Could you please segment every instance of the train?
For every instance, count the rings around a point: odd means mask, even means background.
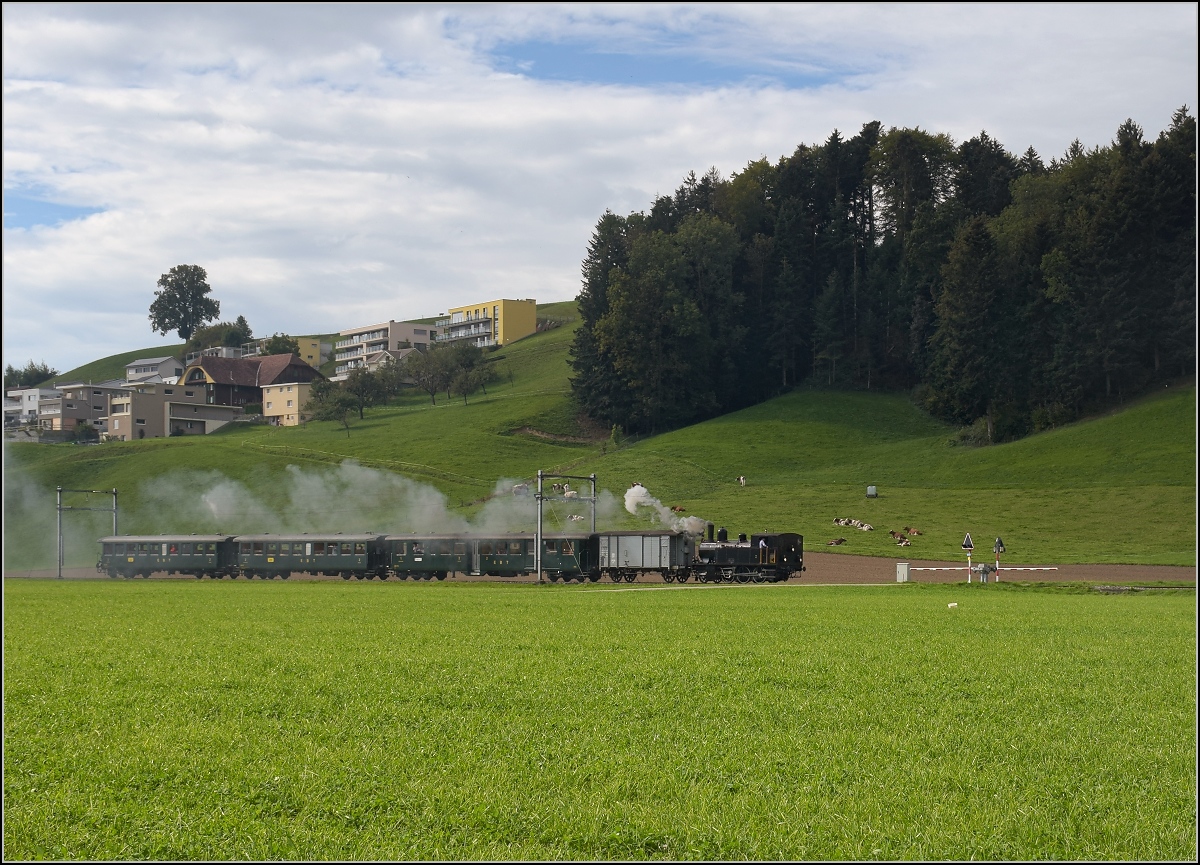
[[[113,578],[148,578],[151,573],[183,574],[201,578],[287,579],[295,573],[357,579],[443,580],[455,573],[510,578],[537,574],[537,538],[533,533],[463,534],[441,533],[381,534],[303,533],[235,535],[222,534],[114,535],[98,539],[101,548],[96,570]],[[664,582],[781,582],[803,573],[803,538],[800,534],[767,532],[730,539],[724,527],[715,534],[709,523],[706,537],[666,530],[555,533],[542,535],[541,570],[550,581],[578,582],[606,580],[632,583],[642,576],[657,574]]]

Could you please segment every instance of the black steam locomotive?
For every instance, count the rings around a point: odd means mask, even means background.
[[[151,573],[173,573],[205,578],[287,579],[293,573],[340,576],[344,579],[444,579],[454,573],[511,577],[537,573],[537,538],[531,533],[492,534],[306,534],[109,536],[100,539],[101,553],[96,569],[113,578],[149,577]],[[636,581],[640,575],[657,574],[666,582],[782,582],[803,571],[803,537],[789,533],[761,533],[730,542],[723,527],[715,537],[710,523],[707,540],[676,531],[622,531],[543,534],[540,569],[552,581]]]

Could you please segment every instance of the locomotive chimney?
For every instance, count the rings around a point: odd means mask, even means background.
[[[725,527],[720,527],[717,532],[717,540],[722,543],[728,542],[728,533]]]
[[[710,543],[714,541],[714,524],[708,521],[707,526],[707,536]]]
[[[745,533],[739,533],[738,538],[738,543],[747,543],[747,537]]]

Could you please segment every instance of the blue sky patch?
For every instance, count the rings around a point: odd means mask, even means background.
[[[6,192],[3,197],[3,227],[7,229],[30,228],[40,225],[53,226],[103,211],[104,208],[85,207],[60,204],[18,194]]]
[[[493,51],[492,58],[498,70],[525,75],[534,79],[637,86],[682,85],[708,87],[736,85],[746,83],[773,84],[796,89],[822,86],[846,77],[844,72],[769,58],[753,63],[706,58],[670,48],[640,52],[625,52],[599,49],[588,43],[530,40],[522,42],[502,44]]]

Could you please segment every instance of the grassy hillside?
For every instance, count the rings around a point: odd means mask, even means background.
[[[911,558],[959,558],[963,533],[970,531],[981,553],[1000,535],[1008,545],[1007,563],[1084,562],[1195,564],[1195,385],[1167,388],[1115,413],[1000,446],[976,449],[950,446],[951,429],[930,419],[901,395],[799,390],[764,404],[668,434],[613,448],[603,436],[589,440],[570,403],[567,352],[577,322],[573,302],[539,307],[539,317],[565,319],[564,326],[529,337],[492,355],[502,380],[464,402],[413,392],[353,423],[349,434],[330,422],[289,429],[236,425],[209,437],[106,444],[97,447],[13,445],[6,448],[6,536],[27,539],[27,544],[5,543],[8,567],[29,566],[52,558],[53,487],[121,490],[123,531],[151,531],[321,526],[398,531],[446,510],[448,519],[497,516],[485,502],[500,487],[535,476],[537,469],[597,475],[617,499],[637,480],[662,500],[736,531],[791,530],[803,532],[809,549]],[[82,514],[69,518],[79,536],[72,555],[83,563],[93,558],[94,525]],[[899,551],[885,532],[913,525],[926,533]],[[641,524],[609,498],[605,525]],[[832,525],[835,516],[859,518],[876,526],[869,534]],[[348,457],[370,470],[355,474],[335,468]],[[567,511],[560,504],[550,516],[551,525],[562,525]],[[865,499],[866,485],[878,485],[880,498]],[[824,546],[833,537],[848,538],[841,548]],[[749,478],[745,489],[733,482],[739,474]]]
[[[55,377],[52,381],[54,385],[79,381],[96,382],[124,378],[126,365],[132,361],[141,358],[174,356],[182,361],[185,347],[184,343],[151,347],[109,356],[75,368]]]

